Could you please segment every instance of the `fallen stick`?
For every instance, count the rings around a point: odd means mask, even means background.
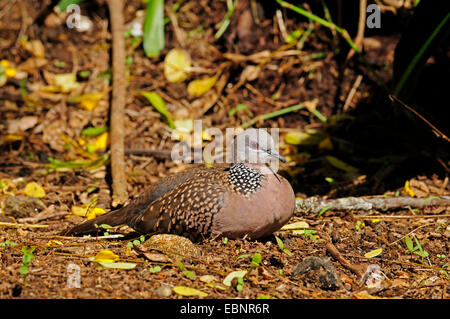
[[[382,197],[350,197],[335,199],[321,199],[317,197],[312,197],[304,199],[296,199],[296,212],[304,214],[313,213],[317,214],[324,209],[329,209],[345,211],[352,211],[356,210],[361,211],[377,210],[386,211],[392,209],[399,209],[408,207],[415,208],[419,208],[429,206],[450,206],[450,196],[442,196],[440,197],[421,198],[405,197],[394,197],[390,198]]]
[[[111,145],[111,155],[112,193],[112,206],[115,207],[126,202],[128,198],[126,177],[125,172],[124,149],[124,111],[126,92],[125,55],[125,48],[123,32],[124,31],[123,4],[123,0],[107,0],[109,10],[112,36],[112,43],[113,59],[112,63],[113,75],[113,86],[112,90],[110,135]]]
[[[56,212],[48,214],[40,214],[34,217],[30,217],[18,219],[19,223],[29,223],[38,222],[44,220],[50,219],[55,217],[64,216],[69,214],[70,213],[65,211],[63,212]]]
[[[5,227],[22,228],[47,228],[50,226],[48,225],[43,225],[25,224],[16,223],[6,222],[0,222],[0,228],[1,226]]]
[[[326,244],[326,248],[329,253],[345,267],[355,273],[358,277],[358,278],[362,278],[364,274],[363,270],[364,266],[360,265],[354,265],[352,264],[345,258],[342,255],[338,250],[331,242],[329,239]]]

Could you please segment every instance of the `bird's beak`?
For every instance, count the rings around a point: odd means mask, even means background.
[[[286,163],[287,162],[285,158],[280,154],[279,153],[279,152],[274,149],[270,150],[268,150],[268,154],[273,157],[276,158],[284,163]]]

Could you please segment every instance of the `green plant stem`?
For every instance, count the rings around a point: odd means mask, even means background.
[[[297,104],[297,105],[290,106],[279,110],[262,115],[256,117],[251,120],[246,122],[241,125],[242,128],[247,128],[253,125],[259,121],[263,121],[276,117],[300,110],[304,108],[305,108],[305,106],[301,104]]]
[[[280,0],[276,0],[278,4],[282,6],[300,14],[316,22],[325,27],[329,28],[330,30],[334,30],[340,34],[353,50],[357,53],[359,57],[369,70],[375,77],[379,85],[380,85],[388,91],[387,87],[385,83],[374,69],[372,68],[359,49],[355,44],[346,30],[340,27],[335,24],[317,16],[303,9],[285,1]]]
[[[395,88],[394,93],[395,96],[398,96],[404,85],[420,59],[423,55],[433,40],[450,18],[450,14],[449,12],[433,31],[417,53],[413,58],[400,79]]]

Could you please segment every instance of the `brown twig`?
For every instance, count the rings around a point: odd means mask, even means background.
[[[396,96],[389,94],[389,98],[393,101],[395,101],[397,102],[407,109],[413,113],[423,121],[429,126],[430,126],[434,133],[438,136],[444,139],[448,142],[450,142],[450,139],[444,134],[439,130],[425,118],[415,110],[411,107],[406,104],[398,98]]]
[[[113,83],[111,109],[111,123],[110,127],[111,141],[111,163],[112,185],[113,194],[112,197],[112,206],[115,207],[126,202],[128,198],[126,177],[125,172],[124,149],[124,111],[126,92],[125,58],[125,47],[123,33],[124,28],[123,7],[123,0],[107,0],[110,15],[112,38],[112,43],[113,59],[112,63],[113,69]]]
[[[362,75],[358,75],[348,95],[344,105],[343,108],[343,110],[344,112],[348,110],[350,103],[351,103],[356,92],[361,83],[363,77]]]
[[[47,213],[42,214],[42,213],[34,217],[22,218],[17,220],[21,223],[27,223],[32,222],[30,223],[38,222],[44,220],[50,219],[56,217],[64,216],[69,214],[69,212],[66,212],[65,211],[61,212]]]
[[[350,211],[357,210],[361,211],[378,210],[384,211],[392,209],[398,209],[408,207],[415,207],[419,208],[427,206],[450,206],[450,196],[442,196],[438,198],[431,197],[430,199],[406,197],[394,197],[390,198],[382,197],[350,197],[335,199],[320,199],[316,197],[313,197],[305,199],[297,199],[296,204],[296,211],[303,214],[312,213],[318,213],[327,208],[335,210]]]
[[[366,16],[367,0],[360,0],[359,16],[358,29],[357,34],[354,40],[354,45],[360,49],[361,49],[361,45],[364,38],[364,33],[366,21]],[[347,56],[346,61],[350,60],[353,55],[354,55],[355,51],[352,47]]]
[[[360,278],[364,275],[363,266],[361,265],[356,265],[352,264],[345,258],[342,255],[336,247],[332,244],[331,240],[328,240],[326,244],[326,248],[329,253],[345,267],[353,272]]]

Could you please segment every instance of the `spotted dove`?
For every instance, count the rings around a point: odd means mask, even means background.
[[[286,161],[274,148],[272,137],[264,130],[248,129],[236,137],[233,142],[232,152],[233,164],[219,164],[215,166],[194,168],[163,178],[126,206],[78,225],[67,231],[66,235],[84,234],[97,231],[95,225],[106,224],[112,226],[126,224],[138,232],[145,234],[153,232],[159,232],[179,234],[194,240],[201,240],[209,237],[248,238],[255,239],[269,235],[281,228],[293,215],[295,207],[295,197],[292,187],[286,179],[275,173],[268,163],[270,159]]]

